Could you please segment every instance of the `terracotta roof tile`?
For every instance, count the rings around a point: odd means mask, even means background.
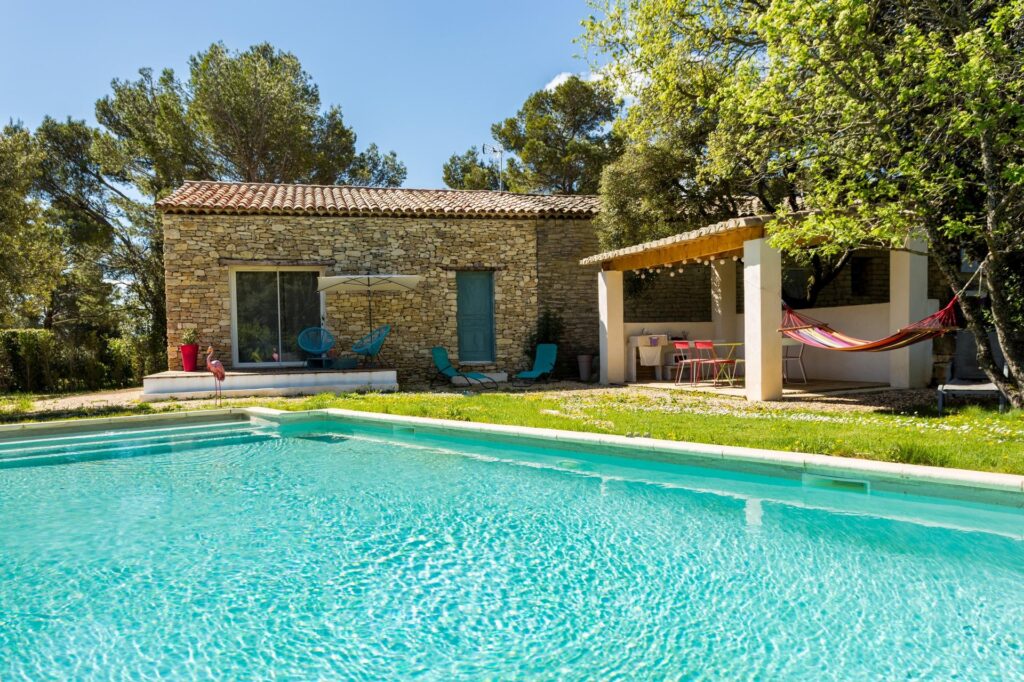
[[[591,195],[539,195],[489,191],[419,189],[200,181],[189,181],[155,204],[161,211],[181,213],[274,214],[356,216],[480,217],[515,218],[591,218],[599,212],[599,198]]]

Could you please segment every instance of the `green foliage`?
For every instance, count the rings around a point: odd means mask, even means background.
[[[187,123],[193,123],[196,140],[209,151],[208,159],[216,164],[219,175],[245,181],[400,185],[407,172],[393,152],[383,155],[374,144],[361,154],[356,153],[356,134],[343,123],[340,107],[332,106],[322,113],[318,88],[295,55],[278,50],[266,43],[256,45],[243,52],[231,52],[220,42],[190,59],[190,79],[184,86],[167,87],[169,91],[178,92],[181,103],[174,111],[185,111]]]
[[[198,337],[198,331],[194,328],[188,328],[182,331],[181,338],[181,345],[189,345],[196,344]]]
[[[620,138],[611,130],[611,124],[621,109],[613,90],[601,81],[588,81],[573,76],[552,89],[540,90],[530,95],[516,115],[491,126],[492,137],[512,156],[506,162],[503,177],[503,186],[511,192],[569,194],[597,193],[602,168],[621,153]],[[475,146],[461,154],[453,154],[443,166],[443,177],[447,186],[458,189],[499,189],[499,174],[496,162],[483,160]]]
[[[3,392],[48,391],[55,383],[53,372],[53,361],[57,346],[53,333],[48,330],[34,329],[9,329],[0,331],[0,386]]]
[[[481,158],[477,148],[474,146],[461,155],[455,153],[443,164],[442,177],[447,187],[454,189],[481,190],[501,190],[499,167],[495,160],[486,161]]]
[[[124,339],[90,339],[80,345],[64,343],[51,329],[0,329],[0,393],[19,392],[50,392],[98,389],[136,385],[141,381],[141,373],[136,350]]]
[[[961,252],[986,263],[987,312],[976,300],[961,301],[970,328],[982,339],[986,315],[994,325],[1012,376],[1006,381],[982,350],[982,366],[1018,407],[1024,403],[1024,292],[1017,286],[1024,248],[1024,105],[1024,0],[1005,0],[984,4],[956,0],[938,4],[929,1],[789,0],[755,3],[738,0],[612,0],[599,4],[600,16],[584,23],[586,45],[612,59],[605,73],[637,99],[620,127],[636,146],[674,137],[698,151],[696,169],[679,176],[684,189],[724,183],[730,194],[756,196],[765,210],[780,214],[771,234],[774,245],[809,263],[809,251],[824,262],[839,262],[852,248],[904,246],[909,238],[926,238],[951,289],[959,288]],[[622,206],[630,190],[610,187],[602,191]],[[807,219],[791,215],[799,199],[816,212]]]
[[[61,255],[61,234],[46,221],[44,207],[33,195],[33,181],[37,175],[41,159],[41,152],[29,132],[21,126],[8,125],[0,133],[0,325],[11,325],[38,321],[46,307],[49,292],[58,280],[63,262]]]
[[[507,162],[507,183],[512,191],[569,194],[597,193],[602,168],[621,152],[620,142],[609,126],[621,109],[613,90],[601,81],[586,81],[573,75],[557,87],[538,91],[529,96],[516,115],[492,126],[492,135],[504,148],[517,156]]]
[[[113,381],[104,351],[106,340],[122,337],[131,356],[130,375],[166,367],[166,322],[162,227],[153,203],[189,179],[233,179],[249,181],[371,184],[397,187],[405,179],[406,169],[393,152],[384,153],[373,143],[357,153],[355,132],[344,124],[339,107],[322,109],[318,89],[295,56],[262,43],[242,52],[231,52],[218,43],[191,58],[188,81],[180,81],[172,70],[141,69],[136,80],[113,80],[110,93],[96,102],[97,129],[82,121],[45,118],[33,134],[10,126],[0,138],[0,325],[40,325],[53,330],[63,346],[91,348],[86,355],[100,357],[107,377],[82,379],[91,384]],[[91,373],[83,357],[71,364]]]
[[[675,0],[615,0],[595,4],[602,14],[585,21],[583,40],[587,47],[612,59],[601,67],[607,78],[634,101],[615,128],[629,145],[620,159],[606,167],[601,184],[603,210],[599,220],[604,247],[617,248],[703,226],[734,216],[796,208],[799,190],[791,167],[773,167],[764,131],[742,129],[747,136],[743,143],[730,146],[728,154],[716,152],[726,143],[720,139],[725,123],[724,110],[738,97],[743,100],[742,88],[733,83],[751,77],[742,67],[744,57],[759,54],[759,41],[749,25],[753,10],[746,2],[698,3]],[[717,60],[715,50],[724,40],[731,47]]]

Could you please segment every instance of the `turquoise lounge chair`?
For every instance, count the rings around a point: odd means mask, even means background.
[[[557,344],[552,344],[543,343],[537,345],[536,350],[533,369],[516,374],[514,378],[519,381],[524,381],[535,382],[545,378],[549,378],[554,370],[557,357]]]
[[[437,372],[430,382],[432,387],[438,380],[450,384],[452,379],[459,377],[465,379],[467,385],[471,386],[475,384],[480,386],[497,388],[497,382],[483,373],[477,372],[460,372],[451,364],[447,350],[443,347],[438,346],[431,348],[431,353]]]
[[[352,346],[351,351],[362,357],[364,363],[368,366],[376,366],[376,361],[383,345],[391,330],[391,325],[385,325],[375,329],[369,334],[360,339]]]

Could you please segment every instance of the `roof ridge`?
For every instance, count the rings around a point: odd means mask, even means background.
[[[157,208],[169,212],[206,213],[380,216],[527,218],[591,218],[600,210],[600,199],[597,195],[522,194],[502,191],[368,187],[356,185],[314,185],[299,183],[240,182],[217,180],[189,180],[156,203]]]
[[[295,183],[260,181],[240,181],[201,179],[185,179],[182,185],[209,184],[243,186],[303,187],[328,189],[343,188],[360,190],[461,193],[499,194],[517,197],[560,198],[598,198],[598,194],[548,194],[533,192],[513,192],[506,190],[439,188],[411,187],[396,187],[369,185],[338,184]],[[179,186],[172,194],[181,189]]]

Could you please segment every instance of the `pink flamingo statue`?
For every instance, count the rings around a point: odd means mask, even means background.
[[[222,390],[221,386],[226,376],[226,373],[223,365],[220,361],[213,358],[214,350],[213,346],[208,346],[206,358],[206,366],[209,372],[213,375],[215,383],[215,393],[219,406],[222,396]]]

